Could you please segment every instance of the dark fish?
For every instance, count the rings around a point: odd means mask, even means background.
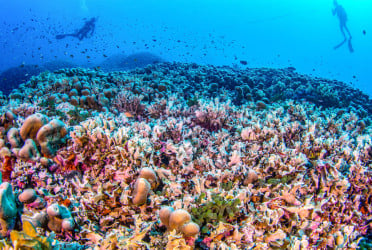
[[[363,35],[366,35],[366,31],[364,30],[362,31]]]
[[[105,54],[103,54],[104,57],[109,57]]]
[[[72,54],[69,56],[72,58],[75,56]]]
[[[247,61],[243,60],[240,60],[240,63],[243,65],[247,65]]]

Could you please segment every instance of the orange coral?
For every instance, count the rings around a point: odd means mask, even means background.
[[[57,156],[53,158],[54,162],[55,162],[60,166],[62,171],[68,171],[79,170],[78,167],[78,163],[77,165],[75,161],[76,157],[76,154],[74,153],[72,153],[68,155],[67,158],[64,158],[60,155]]]
[[[12,160],[11,157],[7,156],[5,156],[3,160],[3,162],[1,170],[3,182],[6,181],[10,181],[11,177],[11,174],[13,170]]]

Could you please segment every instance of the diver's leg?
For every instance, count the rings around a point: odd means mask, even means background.
[[[345,23],[344,28],[347,32],[349,36],[350,40],[352,38],[351,34],[347,26],[346,25]]]
[[[338,49],[339,48],[344,44],[345,44],[346,40],[347,41],[346,37],[343,41],[335,46],[334,45],[334,50]]]
[[[351,54],[352,53],[354,52],[354,51],[351,41],[352,40],[351,37],[348,39],[348,48]]]
[[[344,37],[344,40],[340,43],[335,46],[334,47],[335,50],[341,47],[347,40],[345,33],[343,29],[343,26],[341,22],[340,23],[340,28],[341,32]]]
[[[346,36],[344,29],[345,25],[342,23],[340,23],[340,29],[343,36],[345,40],[347,39]]]

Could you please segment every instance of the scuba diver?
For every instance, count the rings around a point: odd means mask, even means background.
[[[97,18],[94,17],[89,20],[86,21],[83,27],[76,32],[71,34],[61,34],[56,36],[56,39],[62,39],[68,36],[70,36],[78,38],[80,41],[93,35],[93,34],[95,30],[95,24],[98,18]]]
[[[333,3],[335,8],[332,10],[332,14],[337,16],[339,20],[340,29],[344,39],[341,43],[335,46],[334,49],[338,49],[340,47],[348,40],[348,46],[349,50],[351,53],[354,52],[351,42],[352,37],[350,32],[346,24],[347,20],[348,21],[346,12],[344,8],[339,4],[338,4],[337,0],[334,0]],[[347,39],[347,37],[345,33],[345,29],[349,36],[349,39]]]

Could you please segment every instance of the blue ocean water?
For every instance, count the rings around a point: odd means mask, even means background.
[[[195,62],[201,64],[229,65],[237,67],[268,67],[281,68],[291,66],[296,68],[299,72],[348,82],[372,96],[372,78],[370,74],[372,50],[372,2],[365,0],[338,0],[345,10],[348,18],[347,24],[352,36],[353,54],[349,50],[347,42],[337,49],[333,48],[344,39],[339,28],[339,20],[332,13],[334,5],[332,0],[281,0],[202,0],[144,0],[140,1],[128,0],[56,0],[52,1],[40,0],[31,1],[21,0],[6,1],[0,0],[0,50],[0,71],[13,67],[31,64],[41,65],[56,60],[84,66],[96,66],[112,56],[125,55],[141,52],[149,52],[168,61]],[[87,19],[98,17],[93,35],[81,41],[73,37],[57,40],[55,36],[62,33],[72,33],[81,28]]]

